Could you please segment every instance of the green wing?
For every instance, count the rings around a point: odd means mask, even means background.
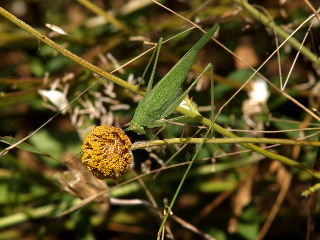
[[[152,124],[156,121],[164,118],[170,115],[180,103],[182,100],[179,102],[177,101],[181,95],[181,89],[186,77],[194,62],[199,52],[204,46],[212,37],[217,30],[219,25],[215,25],[178,61],[175,65],[155,86],[152,90],[148,91],[146,95],[142,101],[141,101],[136,110],[133,118],[131,122],[137,125],[147,127]]]

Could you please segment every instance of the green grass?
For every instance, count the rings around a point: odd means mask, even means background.
[[[161,226],[165,226],[165,238],[186,239],[310,239],[319,237],[319,210],[310,204],[310,198],[319,203],[314,192],[307,198],[300,197],[302,192],[317,183],[319,150],[319,100],[317,86],[319,62],[316,50],[319,42],[317,25],[310,26],[313,10],[303,0],[278,6],[271,1],[263,1],[261,8],[241,0],[211,2],[191,1],[187,2],[169,1],[161,3],[208,30],[217,22],[220,27],[217,37],[201,50],[182,88],[186,90],[209,62],[213,64],[214,89],[210,85],[210,78],[206,75],[189,94],[198,112],[179,107],[170,117],[185,115],[178,125],[169,123],[157,136],[168,143],[151,141],[146,137],[127,132],[135,145],[144,147],[133,151],[135,161],[134,168],[118,181],[94,179],[80,164],[82,139],[92,126],[106,124],[126,128],[144,94],[148,83],[139,81],[151,57],[152,50],[160,37],[170,40],[161,47],[154,82],[158,82],[174,65],[203,35],[199,30],[188,30],[192,24],[152,2],[134,7],[115,1],[92,1],[97,7],[81,0],[70,3],[65,1],[20,2],[10,1],[1,6],[17,17],[13,17],[1,9],[0,28],[0,81],[1,151],[11,146],[8,152],[4,151],[0,161],[0,239],[19,239],[27,237],[41,239],[138,239],[161,239]],[[251,84],[257,77],[268,81],[269,99],[260,105],[260,112],[250,113],[252,106],[244,110]],[[58,106],[40,96],[38,90],[54,90],[65,93],[69,109],[62,114]],[[212,125],[215,139],[213,144],[194,145],[189,143],[184,149],[182,139],[199,144],[199,137],[206,141],[205,132]],[[51,30],[45,27],[46,23],[54,24],[64,29],[69,34],[48,37]],[[280,81],[279,66],[283,80],[294,66],[285,89]],[[146,50],[150,51],[124,66],[122,71],[113,71],[119,65],[126,64]],[[222,138],[234,138],[234,143],[216,143]],[[211,91],[214,97],[215,119],[211,115],[212,111]],[[308,218],[317,225],[314,230],[307,223]],[[244,61],[244,68],[239,67],[239,55]],[[154,137],[159,129],[148,129]],[[219,43],[230,48],[229,52],[222,48]],[[306,142],[294,142],[298,137]],[[133,73],[134,81],[127,81]],[[275,44],[275,33],[280,43]],[[170,208],[174,215],[167,214]],[[198,133],[199,127],[206,127]],[[24,139],[18,146],[13,145]],[[297,29],[297,34],[289,35]],[[145,79],[150,79],[148,71]],[[257,65],[249,66],[255,61]]]

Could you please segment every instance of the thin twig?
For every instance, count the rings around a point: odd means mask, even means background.
[[[142,178],[139,178],[138,181],[140,185],[145,191],[147,196],[150,201],[153,208],[156,209],[156,213],[160,220],[161,219],[163,218],[163,215],[157,203],[157,202],[152,193],[145,183]],[[170,226],[166,226],[165,229],[167,233],[169,239],[174,239],[174,237],[173,233],[170,228]],[[138,176],[138,175],[132,168],[132,172],[134,173],[134,176]]]
[[[278,34],[280,35],[290,43],[295,49],[299,51],[300,50],[304,56],[308,58],[309,60],[318,65],[320,64],[319,58],[307,48],[303,46],[301,48],[301,43],[291,36],[280,27],[274,24],[274,22],[270,21],[267,17],[252,6],[248,1],[244,0],[233,0],[240,5],[256,18],[259,22],[260,21],[267,26],[272,29],[275,29]],[[312,14],[316,16],[317,13]]]
[[[105,71],[100,68],[95,66],[76,55],[72,53],[53,41],[42,34],[7,11],[0,7],[0,14],[23,29],[30,33],[56,50],[66,56],[75,61],[79,64],[103,77],[112,81],[121,86],[139,94],[143,95],[146,93],[137,87]],[[271,158],[276,159],[283,162],[291,162],[291,166],[298,166],[294,160],[288,158],[276,153],[272,153],[260,147],[250,143],[241,143],[241,145],[249,149]],[[178,107],[177,111],[188,116],[193,119],[207,126],[212,126],[212,121],[202,116],[197,113],[191,111],[184,108]],[[16,143],[6,148],[0,152],[0,156],[4,155],[10,150],[14,148],[34,134],[40,129],[47,124],[60,113],[57,113],[33,132]],[[237,136],[214,122],[213,127],[215,131],[227,137],[237,137]],[[311,115],[317,119],[320,119],[320,118],[311,111],[303,106],[289,95],[282,91],[279,91],[289,99],[294,102],[301,107]],[[307,171],[315,177],[320,177],[320,174],[316,173],[313,170],[309,169]],[[205,31],[197,25],[193,23],[192,24],[199,28],[203,31]],[[87,90],[93,86],[89,86],[83,93]],[[220,42],[219,45],[226,49]],[[234,55],[231,50],[228,49],[228,52],[230,52]],[[305,22],[312,18],[310,16]]]
[[[281,44],[275,51],[271,53],[267,59],[260,65],[258,69],[254,68],[250,65],[243,59],[234,53],[228,48],[214,37],[211,39],[230,54],[250,68],[254,72],[248,79],[230,98],[221,106],[217,112],[214,122],[221,113],[224,108],[232,101],[239,92],[243,90],[255,75],[259,75],[262,78],[279,93],[286,97],[297,105],[310,115],[319,121],[320,121],[320,117],[316,115],[316,114],[296,100],[290,96],[285,92],[281,90],[265,77],[259,71],[273,56],[273,55],[277,53],[278,49],[284,45],[303,25],[312,19],[315,15],[311,15],[292,32]],[[174,11],[160,3],[155,0],[151,0],[156,4],[163,8],[188,22],[192,25],[197,28],[204,33],[207,32],[197,24],[186,18]],[[301,44],[297,41],[297,43],[300,48]],[[180,108],[177,108],[178,111],[181,112]],[[216,130],[214,125],[214,130]]]
[[[286,139],[281,139],[275,138],[277,139],[267,138],[246,138],[243,137],[239,138],[223,138],[219,139],[213,138],[215,139],[193,138],[176,138],[161,140],[157,140],[146,142],[137,142],[133,144],[132,149],[133,150],[144,148],[152,147],[171,144],[181,144],[185,143],[204,144],[202,143],[209,144],[229,144],[240,143],[244,144],[261,143],[280,144],[295,145],[299,145],[320,146],[320,141],[305,141]],[[292,167],[295,167],[305,171],[315,178],[320,179],[320,173],[296,161],[291,159],[284,156],[278,157],[276,159],[283,163]],[[265,150],[263,155],[275,160],[276,153]]]
[[[121,22],[116,19],[116,18],[109,14],[105,11],[93,3],[87,0],[76,0],[88,9],[97,14],[105,18],[106,20],[106,21],[110,22],[117,27],[122,30],[129,34],[133,34],[133,31],[131,30]]]
[[[161,210],[148,202],[149,201],[138,199],[122,199],[110,198],[110,203],[114,205],[124,206],[128,206],[141,205],[145,206],[149,209],[152,209],[156,211],[160,211]],[[203,232],[193,225],[185,220],[173,214],[170,214],[171,218],[178,223],[184,227],[184,228],[188,229],[193,232],[202,237],[209,240],[217,240],[208,234]]]
[[[183,144],[187,143],[196,144],[202,143],[209,144],[225,144],[248,143],[273,144],[294,145],[298,145],[311,146],[320,147],[320,141],[315,141],[295,140],[291,139],[269,138],[260,138],[240,137],[235,138],[213,138],[209,139],[199,138],[174,138],[159,140],[155,140],[143,142],[135,142],[132,147],[132,150],[143,149],[152,147],[156,147],[164,145],[177,144]]]
[[[290,185],[292,177],[292,174],[286,170],[285,173],[285,174],[281,180],[279,179],[277,179],[281,181],[281,187],[275,202],[262,228],[261,228],[259,233],[257,239],[260,240],[264,239],[267,233],[271,226],[271,225],[275,218],[282,204],[285,197],[288,192]]]
[[[316,209],[317,195],[317,191],[312,192],[310,198],[309,203],[309,207],[308,205],[309,210],[307,222],[307,231],[306,240],[312,240],[314,239],[315,225]],[[320,148],[318,148],[318,149],[315,161],[313,166],[313,170],[315,171],[319,171],[320,169]],[[315,179],[312,180],[312,185],[314,185],[317,183],[319,183],[319,180]]]
[[[316,10],[308,0],[304,0],[304,1],[308,7],[312,10],[312,12],[316,14],[318,20],[320,21],[320,17],[318,12]]]

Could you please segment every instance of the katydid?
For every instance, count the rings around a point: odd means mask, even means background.
[[[145,128],[151,128],[163,125],[161,121],[170,115],[179,105],[198,80],[204,73],[206,71],[212,67],[210,63],[203,72],[182,95],[181,93],[181,89],[187,75],[199,52],[208,42],[212,37],[219,27],[215,25],[184,55],[166,75],[151,89],[155,66],[154,66],[150,80],[148,84],[147,92],[145,96],[138,106],[127,130],[132,130],[139,134],[145,134]],[[159,51],[159,47],[161,44],[161,39],[158,45],[156,58],[158,57]]]

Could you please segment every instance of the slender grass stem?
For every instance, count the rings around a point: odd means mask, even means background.
[[[121,79],[86,61],[75,54],[66,49],[41,33],[13,15],[4,9],[5,8],[0,7],[0,15],[1,15],[18,26],[31,34],[41,41],[48,45],[60,53],[76,62],[84,67],[101,76],[102,77],[107,79],[121,86],[131,90],[137,93],[144,95],[144,92],[137,87]]]
[[[158,233],[157,240],[160,240],[160,238],[162,230],[165,226],[167,220],[172,211],[173,206],[186,179],[190,171],[195,160],[200,152],[203,145],[206,142],[208,134],[211,132],[211,129],[213,125],[213,122],[208,129],[204,137],[200,143],[198,147],[197,145],[196,151],[193,156],[187,168],[184,173],[175,193],[168,207],[167,211],[162,220]]]
[[[15,214],[0,218],[0,229],[21,223],[26,221],[30,219],[35,219],[52,215],[55,209],[56,209],[54,205],[48,205],[44,207],[43,206],[35,209],[30,209],[29,211],[17,213]]]
[[[320,183],[318,183],[312,186],[306,190],[304,190],[301,194],[301,196],[306,197],[310,197],[308,196],[315,192],[319,190],[320,188]]]
[[[121,86],[141,95],[145,95],[145,92],[139,88],[105,71],[100,68],[95,66],[69,51],[42,34],[38,31],[33,28],[4,9],[0,7],[0,14],[15,24],[31,34],[51,47],[60,53],[71,59],[76,62],[82,66],[103,77]],[[290,166],[300,168],[304,170],[314,177],[320,179],[320,173],[310,168],[305,167],[301,167],[300,163],[284,156],[266,150],[262,148],[251,143],[239,143],[244,147],[248,149],[252,150],[265,156],[282,162]],[[188,116],[193,119],[209,127],[212,125],[212,121],[202,116],[197,113],[191,111],[184,108],[178,107],[176,110],[181,113]],[[233,138],[239,137],[219,125],[215,123],[213,125],[213,129],[217,132],[226,137]],[[12,148],[11,146],[1,151],[0,155],[3,155]],[[244,1],[236,0],[235,1],[240,3]],[[306,50],[300,50],[303,52]],[[318,64],[318,60],[315,62]],[[300,46],[300,42],[298,45]],[[16,143],[18,144],[22,142]]]
[[[275,30],[279,35],[286,39],[288,38],[288,42],[298,51],[299,51],[307,58],[314,63],[320,66],[320,62],[318,57],[307,48],[304,46],[297,40],[293,37],[289,38],[289,34],[282,28],[278,26],[266,16],[254,7],[246,0],[234,0],[236,3],[240,5],[257,19],[257,20],[261,22],[268,27]]]
[[[239,137],[233,137],[231,138],[214,138],[210,139],[198,138],[174,138],[161,140],[157,140],[142,142],[138,142],[134,143],[131,149],[133,150],[159,146],[163,145],[178,144],[183,144],[187,143],[192,144],[197,144],[201,143],[210,144],[233,144],[248,143],[275,144],[292,145],[309,146],[313,146],[320,147],[320,141],[315,141],[293,140],[289,139],[269,138],[261,138]]]
[[[97,14],[103,17],[109,22],[120,29],[129,34],[133,34],[133,32],[126,26],[121,22],[116,19],[116,18],[109,14],[105,11],[98,7],[98,6],[87,0],[76,0],[88,9]]]
[[[305,171],[315,178],[320,179],[320,174],[319,172],[305,166],[296,161],[282,155],[275,153],[269,151],[251,143],[240,143],[242,146],[248,149],[252,150],[265,156],[271,159],[277,160],[289,166],[299,168]],[[182,113],[189,116],[189,117],[194,119],[209,127],[211,126],[212,122],[212,121],[207,118],[203,117],[203,116],[180,107],[177,110]],[[214,123],[213,127],[215,131],[226,137],[231,138],[239,137],[226,129],[215,123]]]

